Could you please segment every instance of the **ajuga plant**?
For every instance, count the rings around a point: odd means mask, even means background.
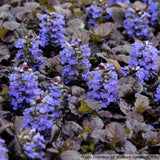
[[[151,0],[149,2],[149,7],[148,5],[147,12],[148,12],[150,16],[149,19],[149,23],[153,26],[156,24],[159,17],[159,9],[158,11],[159,3],[158,2],[154,2]]]
[[[0,160],[7,160],[6,154],[8,151],[5,146],[4,143],[5,145],[5,141],[4,140],[0,138]]]
[[[131,38],[134,37],[141,38],[148,37],[150,35],[148,27],[149,22],[150,14],[143,10],[138,9],[134,8],[128,7],[126,11],[127,11],[125,15],[124,26],[125,30],[126,28],[127,33]]]
[[[18,67],[15,67],[15,72],[11,74],[10,74],[9,78],[10,84],[9,88],[11,89],[8,91],[9,101],[13,107],[14,110],[16,110],[19,108],[23,109],[29,107],[30,105],[30,103],[34,96],[40,93],[40,89],[38,87],[38,78],[34,73],[31,68],[30,69],[26,62],[25,62]]]
[[[44,47],[50,44],[52,45],[59,46],[63,47],[65,41],[64,30],[65,21],[63,16],[61,14],[54,12],[50,12],[52,13],[44,14],[42,15],[40,24],[38,25],[40,26],[39,33],[41,41],[41,46]]]
[[[103,21],[103,19],[106,19],[107,20],[111,18],[112,14],[112,10],[108,7],[107,3],[103,4],[103,5],[100,3],[94,2],[92,5],[86,8],[88,14],[89,20],[88,19],[88,24],[95,26],[96,26],[98,21],[101,22],[99,21]]]
[[[45,141],[44,137],[40,133],[35,130],[37,129],[24,129],[22,130],[20,135],[18,135],[19,140],[22,147],[22,150],[23,152],[21,156],[22,159],[34,159],[43,160],[45,156],[44,151],[43,153],[43,149],[47,148],[45,146]]]
[[[158,68],[158,55],[160,52],[156,49],[158,48],[153,47],[151,42],[145,41],[143,42],[136,42],[132,44],[132,47],[130,51],[129,66],[129,67],[133,67],[136,68],[136,75],[139,80],[142,84],[146,84],[145,83],[144,81],[148,81],[151,76],[151,74],[157,74]]]
[[[23,114],[25,117],[23,121],[24,123],[22,126],[22,128],[34,128],[40,132],[42,133],[45,131],[49,131],[51,128],[53,124],[53,119],[59,117],[61,113],[61,112],[59,109],[60,104],[62,95],[61,85],[56,83],[51,85],[50,91],[49,93],[45,92],[42,91],[41,94],[35,96],[32,100],[30,105],[31,107],[24,110]]]
[[[156,89],[156,92],[154,101],[157,102],[160,100],[160,85],[158,85]]]
[[[65,47],[61,52],[60,50],[61,59],[61,63],[64,67],[64,70],[62,76],[64,77],[65,81],[65,83],[68,83],[70,81],[71,77],[74,77],[75,81],[76,80],[82,79],[83,81],[87,81],[87,75],[91,66],[91,64],[88,59],[90,56],[90,49],[88,45],[83,45],[81,44],[81,40],[73,40],[69,43],[68,44],[67,42]]]
[[[27,63],[34,71],[37,70],[44,61],[44,58],[42,56],[42,49],[41,51],[40,46],[42,42],[39,37],[39,36],[36,35],[34,31],[30,30],[24,39],[22,39],[20,38],[15,45],[15,47],[19,49],[15,57],[15,59],[20,61],[23,62],[27,62]]]
[[[111,0],[107,3],[110,5],[114,5],[120,3],[118,2],[123,3],[130,4],[130,0]]]
[[[118,99],[118,76],[115,70],[115,69],[114,65],[110,64],[106,63],[108,64],[101,63],[94,71],[89,72],[88,76],[89,78],[88,84],[89,90],[87,93],[89,99],[92,99],[99,100],[102,104],[105,109],[111,102],[116,102]]]

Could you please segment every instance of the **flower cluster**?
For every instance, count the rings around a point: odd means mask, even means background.
[[[42,42],[39,37],[40,36],[37,36],[34,32],[30,30],[28,33],[28,35],[24,38],[26,39],[22,39],[20,38],[15,45],[15,47],[19,49],[15,57],[16,60],[20,60],[22,62],[27,62],[28,65],[31,66],[34,71],[38,69],[40,66],[40,65],[44,63],[44,60],[42,56],[42,50],[38,47],[40,46]]]
[[[64,71],[62,75],[65,79],[66,84],[68,81],[69,83],[69,78],[70,76],[74,76],[76,78],[81,78],[83,80],[87,80],[87,74],[91,65],[88,59],[90,56],[90,49],[88,45],[81,45],[81,41],[79,40],[72,40],[71,42],[66,44],[65,48],[60,52],[61,57],[61,64],[64,65]]]
[[[130,4],[130,0],[111,0],[107,3],[110,5],[114,5],[120,3],[118,2],[123,3]]]
[[[137,9],[129,7],[128,7],[126,11],[127,11],[125,15],[124,26],[124,27],[127,31],[127,34],[131,37],[148,37],[150,35],[148,27],[149,22],[150,14],[142,10]]]
[[[64,44],[65,40],[64,31],[64,27],[65,23],[64,18],[62,15],[55,12],[54,12],[47,14],[43,14],[41,18],[41,23],[39,24],[40,28],[39,30],[40,36],[40,37],[42,44],[41,43],[42,47],[43,47],[47,46],[49,43],[54,45],[61,46],[61,48]]]
[[[160,85],[158,85],[157,89],[156,87],[156,92],[154,101],[156,102],[160,100]]]
[[[37,79],[38,81],[38,77],[35,75],[34,74],[31,68],[28,67],[26,63],[24,63],[17,68],[15,68],[15,73],[10,74],[9,78],[10,82],[10,91],[8,92],[9,98],[10,96],[9,100],[13,106],[13,109],[16,110],[19,108],[23,108],[22,109],[29,107],[31,101],[35,95],[39,94],[38,84]]]
[[[5,155],[7,152],[8,151],[5,146],[4,147],[5,141],[4,140],[0,138],[0,160],[7,160],[6,156]]]
[[[44,137],[40,135],[40,133],[35,130],[37,129],[26,129],[28,130],[23,130],[21,134],[21,135],[18,136],[21,144],[22,144],[25,156],[26,157],[30,158],[31,159],[38,159],[43,160],[44,158],[44,154],[43,149],[47,148],[45,146],[45,141]]]
[[[157,2],[152,2],[152,0],[149,4],[148,9],[147,7],[147,12],[148,12],[150,16],[149,21],[149,22],[153,27],[155,25],[157,20],[158,20],[159,16],[159,9],[158,11],[159,3]]]
[[[87,93],[89,99],[95,99],[100,101],[105,108],[112,102],[114,102],[118,100],[118,76],[115,70],[115,67],[111,64],[103,64],[101,63],[96,69],[95,71],[92,71],[88,74],[89,78],[88,84],[89,88],[89,90]]]
[[[62,112],[58,110],[61,100],[61,96],[62,90],[60,89],[60,85],[58,85],[52,84],[52,86],[50,90],[50,94],[42,91],[40,92],[42,93],[34,97],[31,102],[31,106],[30,108],[26,108],[23,113],[25,117],[24,119],[24,123],[22,127],[23,128],[34,128],[41,132],[46,130],[51,129],[51,128],[53,124],[53,118],[58,117],[59,117],[61,113]]]
[[[144,79],[145,81],[149,80],[150,76],[153,72],[155,75],[158,70],[158,54],[160,53],[156,48],[152,46],[152,43],[151,43],[147,41],[141,43],[137,42],[136,42],[132,44],[132,48],[130,52],[129,65],[129,67],[136,67],[137,69],[136,75],[141,83],[144,84]]]
[[[108,7],[107,5],[103,5],[103,7],[97,5],[99,4],[95,3],[85,9],[87,10],[89,17],[88,24],[95,26],[96,26],[96,21],[102,17],[104,16],[107,20],[111,18],[112,14],[112,10],[108,8]]]

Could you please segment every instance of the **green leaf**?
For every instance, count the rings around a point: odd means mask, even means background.
[[[4,38],[5,35],[8,30],[7,29],[3,27],[4,28],[0,28],[0,38]]]
[[[46,4],[44,3],[48,3],[49,0],[38,0],[41,5]]]
[[[53,12],[54,8],[53,6],[47,4],[43,4],[44,7],[45,5],[47,9],[51,12]]]
[[[85,25],[84,23],[81,23],[80,28],[84,29]]]
[[[93,152],[95,148],[95,144],[94,143],[90,144],[89,149],[89,150]]]
[[[83,152],[87,152],[88,150],[89,149],[85,146],[81,146],[81,148]]]
[[[148,109],[142,108],[136,108],[137,111],[141,114],[147,110]]]
[[[93,110],[89,107],[87,105],[83,100],[81,100],[81,104],[79,108],[78,109],[79,112],[89,112]]]
[[[7,88],[4,88],[0,94],[0,97],[1,95],[6,102],[9,98],[8,93],[9,89],[10,90],[7,86]]]
[[[111,143],[109,144],[111,149],[114,150],[116,145],[116,143]]]

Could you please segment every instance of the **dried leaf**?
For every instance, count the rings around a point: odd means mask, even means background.
[[[137,111],[142,114],[142,113],[151,108],[149,105],[149,100],[145,98],[139,98],[141,97],[137,98],[134,104]]]
[[[106,131],[107,139],[109,143],[115,143],[124,142],[122,141],[126,140],[127,136],[126,138],[126,132],[123,126],[119,123],[115,122],[111,122],[110,124],[106,125]]]
[[[67,141],[65,141],[62,146],[61,148],[61,152],[63,152],[69,150],[73,150],[73,144],[71,142]]]
[[[115,60],[111,59],[108,59],[109,63],[111,63],[115,66],[116,70],[120,76],[121,75],[122,75],[121,71],[121,67],[119,63]]]

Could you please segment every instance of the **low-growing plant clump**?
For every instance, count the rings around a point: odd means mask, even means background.
[[[155,154],[157,159],[160,152],[160,124],[160,70],[159,65],[160,57],[160,25],[159,2],[151,0],[132,1],[126,0],[111,0],[107,1],[103,0],[57,1],[42,0],[32,1],[22,1],[16,0],[4,2],[0,8],[0,69],[0,152],[0,159],[5,160],[10,160],[14,159],[19,160],[61,160],[80,159],[84,156],[89,156],[101,154],[127,154],[148,155]]]

